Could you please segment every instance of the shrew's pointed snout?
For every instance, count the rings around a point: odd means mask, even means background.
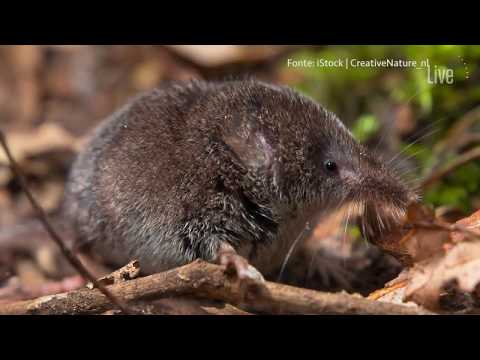
[[[369,202],[374,201],[378,203],[391,204],[398,207],[404,207],[416,196],[407,187],[403,181],[392,174],[380,164],[374,163],[370,163],[366,166],[352,167],[343,167],[339,169],[339,175],[342,181],[350,190],[350,194],[352,199]]]
[[[415,201],[419,198],[414,191],[408,188],[404,181],[389,173],[389,171],[385,169],[380,168],[375,171],[369,172],[361,177],[359,189],[359,195],[364,201],[376,203],[379,207],[394,207],[403,210],[407,207],[409,203]]]

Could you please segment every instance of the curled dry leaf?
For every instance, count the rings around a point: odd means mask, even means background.
[[[420,223],[424,226],[420,228],[414,227],[401,238],[399,230],[394,237],[391,233],[388,238],[392,243],[390,247],[408,254],[411,266],[385,288],[371,294],[369,298],[386,301],[393,294],[403,293],[403,301],[412,301],[429,309],[437,311],[471,309],[480,305],[480,241],[465,241],[472,238],[472,232],[480,234],[480,210],[468,217],[460,220],[453,225],[441,222],[433,217],[428,218],[427,214],[417,208],[412,210],[403,228]],[[448,228],[456,230],[449,232]]]
[[[408,208],[404,222],[384,236],[371,239],[374,243],[395,257],[405,266],[410,266],[419,261],[426,259],[439,252],[443,251],[445,244],[450,240],[448,231],[436,225],[439,224],[449,225],[436,217],[432,210],[418,203],[412,203]],[[420,223],[433,225],[430,227],[420,227],[415,225]]]

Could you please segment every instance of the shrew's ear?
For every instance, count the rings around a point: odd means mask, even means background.
[[[275,152],[273,146],[270,144],[265,135],[252,120],[242,119],[237,118],[228,122],[224,133],[223,140],[231,149],[239,160],[247,167],[251,168],[253,170],[266,170],[274,166],[275,158]]]

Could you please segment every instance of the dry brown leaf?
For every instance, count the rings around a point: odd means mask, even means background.
[[[443,251],[446,243],[450,241],[448,230],[434,227],[434,222],[440,222],[443,224],[448,224],[436,218],[432,210],[418,203],[414,203],[409,206],[405,220],[400,226],[384,236],[380,238],[373,238],[372,241],[381,248],[394,256],[406,266],[410,266],[415,263],[428,258],[439,252]],[[414,226],[418,223],[432,224],[432,228],[425,228]]]
[[[472,238],[471,234],[460,230],[464,228],[480,234],[480,210],[469,217],[459,220],[454,226],[458,231],[450,231],[452,225],[441,221],[423,207],[416,205],[409,210],[405,224],[383,239],[380,244],[388,243],[388,248],[391,253],[403,259],[405,264],[411,267],[403,272],[399,278],[388,286],[370,295],[371,299],[387,300],[398,294],[404,294],[403,301],[412,301],[431,310],[437,311],[466,309],[478,306],[478,290],[480,286],[480,241],[464,241]]]

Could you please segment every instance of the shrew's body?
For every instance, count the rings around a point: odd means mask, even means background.
[[[197,258],[215,261],[222,246],[226,244],[246,258],[261,271],[267,273],[282,261],[291,244],[313,214],[321,213],[349,201],[374,201],[402,211],[413,194],[382,163],[356,142],[338,118],[310,99],[287,88],[254,81],[232,81],[215,83],[195,82],[170,84],[137,97],[102,123],[73,166],[68,182],[65,200],[66,212],[75,228],[78,244],[88,246],[107,261],[122,265],[132,259],[138,259],[143,270],[148,273],[157,272],[187,263]]]

